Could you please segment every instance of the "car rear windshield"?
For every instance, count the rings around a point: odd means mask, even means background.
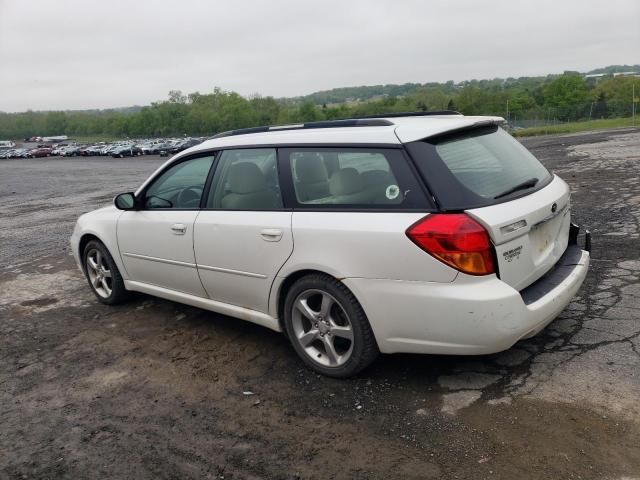
[[[469,209],[499,203],[531,193],[547,185],[552,177],[543,165],[523,146],[509,134],[500,128],[492,126],[444,135],[408,145],[408,149],[439,202],[447,209]]]

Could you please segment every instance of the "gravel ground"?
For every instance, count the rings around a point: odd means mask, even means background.
[[[579,295],[545,331],[499,355],[468,357],[385,355],[357,378],[333,381],[305,370],[283,336],[255,325],[186,306],[141,295],[126,305],[110,308],[97,303],[70,256],[67,244],[76,216],[109,202],[115,193],[132,190],[165,159],[155,157],[117,160],[108,158],[9,160],[0,164],[0,478],[223,478],[227,479],[298,478],[591,479],[640,479],[640,130],[627,130],[585,134],[528,138],[522,141],[549,167],[571,184],[574,219],[593,230],[592,269]]]

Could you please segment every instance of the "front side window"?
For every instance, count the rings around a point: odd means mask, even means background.
[[[144,206],[148,209],[198,209],[203,192],[205,183],[214,158],[213,156],[207,156],[181,162],[171,167],[160,175],[146,190],[144,198]]]
[[[398,150],[377,150],[352,148],[338,149],[285,149],[297,203],[303,206],[379,206],[383,208],[387,206],[425,206],[423,194],[408,171],[405,160]]]
[[[226,210],[277,210],[283,207],[278,177],[276,149],[271,148],[264,149],[247,149],[227,150],[222,153],[215,171],[209,195],[206,204],[206,208]]]

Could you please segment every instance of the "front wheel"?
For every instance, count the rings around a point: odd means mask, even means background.
[[[328,376],[340,378],[355,375],[373,362],[379,353],[373,332],[361,306],[346,286],[330,276],[323,274],[313,274],[304,277],[296,282],[287,293],[284,310],[284,323],[287,334],[296,352],[309,367],[318,372]]]
[[[129,293],[124,286],[124,282],[114,261],[104,244],[95,240],[91,240],[86,246],[84,250],[84,263],[85,275],[92,290],[100,302],[109,305],[115,305],[123,302],[128,298]]]

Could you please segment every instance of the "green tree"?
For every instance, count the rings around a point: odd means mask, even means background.
[[[561,120],[577,119],[584,115],[586,111],[590,108],[589,101],[589,93],[586,82],[580,74],[572,73],[566,73],[557,77],[544,87],[544,105],[555,109],[557,118]]]
[[[632,113],[632,105],[633,85],[636,84],[635,89],[635,95],[640,97],[640,80],[634,77],[630,77],[616,76],[600,81],[595,87],[593,91],[593,97],[596,102],[601,101],[606,101],[607,107],[607,116],[616,117],[630,116]]]
[[[508,104],[512,118],[537,120],[551,117],[562,120],[630,116],[633,84],[637,81],[636,96],[640,96],[640,81],[634,77],[612,76],[586,80],[577,72],[566,72],[560,75],[498,79],[471,80],[456,84],[452,81],[441,83],[359,86],[334,89],[289,99],[279,99],[257,95],[247,97],[215,87],[211,92],[185,94],[179,90],[170,91],[167,99],[138,109],[112,110],[0,113],[0,138],[23,138],[28,136],[61,134],[76,135],[146,136],[191,134],[196,135],[211,135],[226,130],[259,125],[295,123],[406,111],[451,109],[470,115],[491,114],[505,116]],[[613,66],[605,68],[602,72],[614,72],[640,69],[640,66]]]

